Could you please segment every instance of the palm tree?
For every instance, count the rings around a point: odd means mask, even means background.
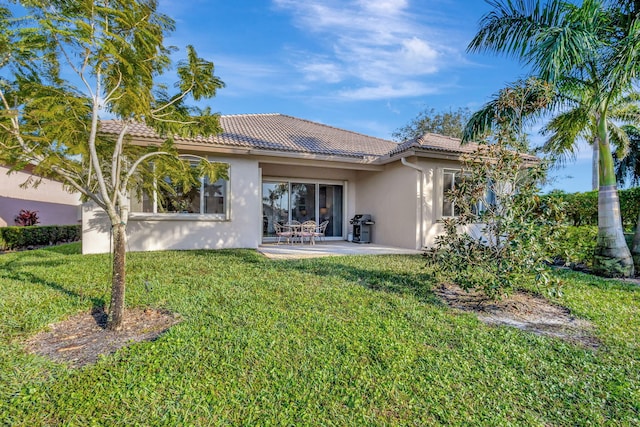
[[[593,151],[592,164],[592,190],[599,190],[599,150],[597,126],[594,115],[590,113],[589,108],[593,95],[589,93],[589,88],[595,86],[581,81],[579,85],[581,89],[575,96],[571,96],[559,89],[565,109],[550,120],[542,130],[542,135],[550,135],[545,144],[541,147],[541,151],[552,155],[557,162],[562,163],[568,158],[574,158],[578,147],[577,141],[582,140],[587,141],[591,146]],[[640,124],[640,108],[637,103],[640,94],[634,93],[614,100],[609,106],[607,117],[607,126],[609,133],[609,140],[616,149],[615,158],[621,159],[625,157],[630,145],[630,138],[625,129],[627,125],[632,126]]]
[[[619,99],[631,92],[640,72],[640,22],[636,13],[625,15],[625,29],[620,26],[619,8],[608,8],[601,0],[584,0],[580,6],[561,0],[551,0],[544,3],[540,0],[487,0],[495,8],[483,17],[480,23],[480,29],[467,48],[472,52],[490,51],[514,56],[532,66],[533,73],[573,96],[577,95],[594,130],[594,140],[599,152],[599,169],[598,238],[594,263],[596,271],[609,276],[631,276],[634,271],[633,261],[625,240],[619,210],[619,203],[609,135],[609,108]]]

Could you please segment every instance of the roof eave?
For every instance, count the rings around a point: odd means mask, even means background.
[[[464,153],[456,152],[450,152],[442,150],[438,150],[418,149],[412,148],[392,155],[391,156],[387,155],[381,157],[374,163],[384,165],[404,158],[413,156],[444,160],[450,160],[459,161]]]
[[[291,151],[271,150],[246,147],[237,147],[222,145],[206,144],[195,142],[176,140],[174,144],[177,149],[181,151],[186,151],[206,153],[236,154],[241,155],[251,155],[270,158],[270,163],[291,164],[290,160],[301,160],[308,161],[329,162],[336,165],[331,167],[337,168],[344,167],[339,165],[350,165],[351,168],[365,170],[382,170],[381,166],[376,166],[377,156],[370,155],[348,156],[319,154]],[[132,144],[147,146],[150,145],[160,145],[163,141],[157,138],[132,136]],[[284,160],[280,162],[275,161],[276,158],[288,159],[289,161]]]

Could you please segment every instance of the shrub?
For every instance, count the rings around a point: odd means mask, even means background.
[[[550,258],[557,260],[561,260],[566,264],[583,264],[589,267],[592,266],[597,237],[597,226],[593,225],[577,226],[566,227],[558,237],[554,251],[549,254]]]
[[[436,238],[435,246],[425,253],[426,261],[435,267],[436,275],[444,274],[443,279],[453,280],[466,290],[478,289],[490,297],[497,298],[526,282],[535,281],[557,292],[556,282],[549,273],[547,263],[548,246],[553,245],[559,228],[564,225],[562,202],[552,198],[541,201],[539,195],[539,185],[546,175],[546,164],[525,154],[528,150],[528,143],[523,131],[523,117],[545,107],[553,97],[553,87],[534,78],[503,89],[494,103],[490,103],[480,112],[475,114],[471,122],[491,121],[492,132],[485,140],[478,143],[478,148],[463,158],[463,177],[449,195],[459,214],[443,220],[445,232]],[[481,233],[473,233],[474,228]]]
[[[0,228],[0,249],[4,250],[9,249],[20,249],[32,246],[52,245],[62,243],[76,241],[80,240],[81,234],[81,225],[65,225],[61,226],[55,225],[53,226],[13,226]]]
[[[14,219],[16,225],[21,226],[34,226],[40,222],[38,216],[38,211],[33,211],[22,209],[19,213]]]
[[[556,199],[539,200],[537,183],[546,170],[542,164],[527,165],[523,156],[498,142],[492,145],[480,145],[480,149],[464,161],[465,169],[468,173],[450,195],[459,211],[459,216],[443,219],[444,233],[436,238],[435,246],[425,253],[427,264],[435,267],[436,274],[446,275],[441,280],[451,279],[465,289],[477,289],[496,299],[526,281],[536,280],[539,284],[548,285],[550,291],[557,291],[556,281],[551,280],[546,264],[549,259],[547,255],[555,251],[548,248],[554,245],[563,222],[562,207]],[[479,228],[481,233],[472,233],[472,228]],[[480,211],[475,207],[482,205],[484,209]]]
[[[593,191],[581,193],[565,193],[561,191],[554,191],[546,195],[542,196],[540,200],[545,200],[552,199],[564,203],[566,216],[570,224],[574,226],[585,226],[590,225],[597,226],[598,220],[598,191]],[[628,189],[619,191],[620,209],[623,226],[628,230],[634,229],[636,225],[640,211],[640,187]]]

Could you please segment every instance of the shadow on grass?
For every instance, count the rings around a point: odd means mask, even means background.
[[[28,282],[52,289],[71,298],[78,300],[85,300],[89,299],[92,303],[92,310],[103,309],[106,301],[102,298],[88,296],[66,288],[62,285],[58,283],[44,279],[32,273],[22,270],[26,267],[33,266],[55,267],[64,264],[64,260],[53,260],[49,259],[45,262],[19,262],[19,258],[3,264],[0,274],[0,278],[3,278],[20,282]]]
[[[81,242],[71,242],[73,243],[62,244],[53,246],[43,247],[42,250],[44,251],[51,252],[64,255],[81,255]]]
[[[282,267],[296,270],[308,274],[312,274],[323,277],[331,276],[355,283],[372,290],[404,295],[412,295],[422,302],[438,305],[442,305],[442,303],[432,290],[436,283],[432,277],[425,272],[400,272],[389,269],[378,269],[375,260],[377,256],[362,257],[362,266],[353,265],[351,260],[347,262],[341,262],[334,258],[327,263],[314,260],[299,260],[281,264]]]
[[[577,271],[563,268],[554,268],[555,274],[567,278],[579,281],[585,285],[597,288],[603,290],[607,290],[614,289],[632,292],[640,292],[640,279],[636,278],[629,279],[615,278],[608,278],[596,275],[586,272]]]
[[[210,250],[192,250],[188,252],[198,256],[215,258],[217,259],[226,258],[234,262],[239,262],[255,264],[261,264],[269,261],[264,256],[255,250],[251,249],[214,249]]]

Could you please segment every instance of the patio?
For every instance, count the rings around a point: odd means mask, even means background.
[[[423,251],[371,244],[359,244],[346,241],[328,241],[326,242],[319,242],[315,245],[307,245],[296,244],[296,245],[269,243],[263,244],[258,247],[258,251],[267,257],[273,259],[294,259],[333,256],[356,255],[410,255],[421,254]]]

